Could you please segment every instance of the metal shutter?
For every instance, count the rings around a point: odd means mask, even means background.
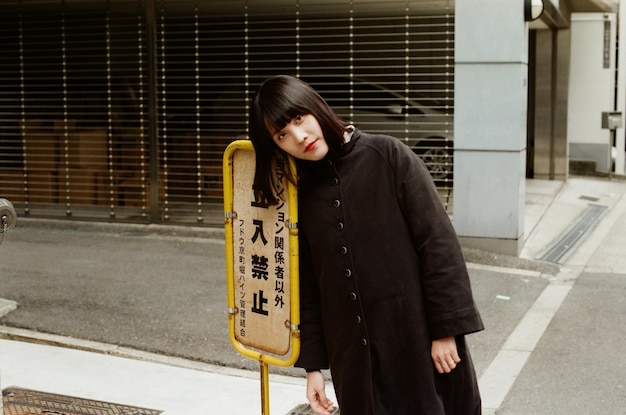
[[[405,142],[428,163],[446,207],[451,207],[454,58],[454,0],[425,1],[317,0],[226,0],[200,1],[162,0],[20,1],[4,1],[0,30],[0,196],[12,199],[18,211],[33,217],[53,217],[89,220],[222,226],[221,156],[228,142],[246,136],[248,99],[257,84],[270,75],[285,73],[299,76],[311,83],[345,119],[356,123],[363,131],[388,133]]]

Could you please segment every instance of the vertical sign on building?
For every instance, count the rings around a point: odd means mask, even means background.
[[[610,41],[611,37],[611,22],[607,20],[604,21],[603,44],[603,68],[606,69],[610,68],[611,43]]]
[[[299,349],[299,333],[297,327],[299,316],[297,269],[297,199],[295,186],[287,180],[285,173],[287,168],[294,168],[291,164],[276,167],[281,184],[277,191],[282,201],[274,207],[259,203],[255,198],[252,186],[255,168],[255,154],[250,141],[240,140],[230,144],[224,155],[224,183],[226,247],[227,255],[228,306],[231,341],[237,350],[248,357],[276,365],[289,366],[295,362]]]

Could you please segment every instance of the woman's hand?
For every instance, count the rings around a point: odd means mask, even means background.
[[[458,354],[455,338],[453,336],[435,340],[432,343],[431,354],[436,370],[441,374],[451,372],[461,360]]]
[[[325,383],[323,375],[320,371],[307,372],[307,379],[306,396],[312,409],[316,414],[325,415],[330,415],[334,408],[333,403],[326,397],[325,390]]]

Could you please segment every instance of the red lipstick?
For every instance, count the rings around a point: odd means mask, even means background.
[[[317,139],[306,146],[305,151],[306,152],[310,151],[314,149],[316,149],[315,148],[317,144]]]

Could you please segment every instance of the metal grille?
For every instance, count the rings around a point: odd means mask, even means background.
[[[142,408],[99,401],[43,392],[11,387],[2,391],[2,395],[4,407],[4,415],[84,415],[88,414],[93,415],[160,415],[163,411]]]
[[[608,210],[608,206],[590,204],[584,212],[561,233],[546,249],[538,258],[543,261],[558,263],[562,264],[573,253],[575,249],[595,227],[601,218]]]
[[[100,0],[67,2],[62,0],[4,0],[0,22],[0,194],[11,199],[21,214],[39,217],[222,226],[222,154],[229,141],[246,136],[248,100],[256,85],[268,76],[283,73],[299,76],[311,83],[346,120],[356,123],[364,131],[391,134],[406,143],[425,160],[440,190],[444,204],[451,207],[454,25],[453,1],[394,0],[383,2],[360,0],[257,0]]]
[[[311,408],[309,404],[301,404],[289,411],[286,415],[314,415],[315,413]],[[340,413],[339,408],[335,408],[331,413],[331,415],[340,415]]]
[[[4,2],[1,30],[2,96],[0,103],[2,159],[0,190],[5,197],[10,197],[26,215],[96,219],[122,219],[145,214],[148,152],[146,123],[147,105],[146,32],[144,18],[135,0],[81,3],[71,8],[58,1]]]

